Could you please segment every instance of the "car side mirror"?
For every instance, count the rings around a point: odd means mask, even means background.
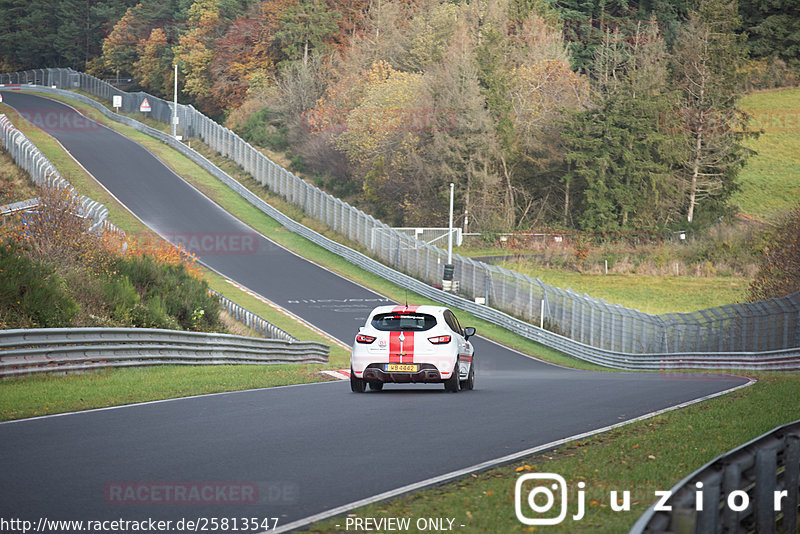
[[[476,334],[476,329],[473,327],[465,327],[464,329],[465,339],[468,339]]]

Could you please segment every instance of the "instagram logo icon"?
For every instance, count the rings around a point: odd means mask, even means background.
[[[522,523],[528,525],[555,525],[563,522],[567,514],[568,502],[566,481],[562,476],[552,473],[531,473],[520,476],[517,480],[515,487],[515,512],[518,520]],[[580,520],[584,514],[582,495],[583,491],[579,491],[579,512],[573,516],[573,520]],[[582,490],[586,487],[584,482],[579,482],[578,487]]]

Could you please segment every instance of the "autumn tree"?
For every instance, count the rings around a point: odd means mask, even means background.
[[[334,139],[335,146],[345,153],[353,165],[364,177],[363,189],[367,198],[373,201],[380,198],[391,199],[394,213],[385,213],[401,223],[403,207],[410,195],[406,185],[408,154],[416,150],[420,140],[415,123],[419,109],[419,97],[424,79],[421,74],[398,71],[386,62],[377,62],[367,73],[363,96],[359,103],[348,115],[344,124],[345,130]]]
[[[338,32],[337,20],[341,17],[336,11],[331,10],[323,0],[302,0],[283,11],[280,21],[280,29],[275,33],[275,37],[285,55],[291,60],[301,59],[304,64],[308,62],[309,56],[313,51],[324,52],[328,44],[328,40]]]
[[[547,19],[553,15],[546,11],[542,13],[530,11],[525,18],[517,20],[513,40],[515,44],[511,74],[511,86],[510,97],[515,134],[515,143],[510,154],[514,165],[517,224],[538,224],[557,215],[555,200],[563,189],[565,199],[569,193],[562,181],[563,174],[562,120],[567,110],[584,110],[589,100],[589,83],[587,78],[574,72],[570,67],[568,55],[558,26]]]
[[[105,70],[116,75],[123,74],[131,74],[135,71],[134,64],[137,59],[137,48],[140,38],[144,38],[141,27],[145,24],[136,8],[128,8],[125,14],[114,26],[108,37],[104,41],[102,47],[102,65]],[[137,8],[142,6],[138,4]]]
[[[574,115],[568,123],[564,135],[566,150],[565,157],[569,165],[565,180],[575,193],[580,192],[580,225],[587,230],[614,230],[631,227],[653,227],[667,223],[675,213],[675,185],[670,172],[679,160],[679,154],[672,136],[662,126],[663,118],[674,111],[675,99],[667,88],[666,50],[655,23],[651,23],[635,32],[636,39],[628,43],[619,32],[608,32],[604,44],[597,49],[593,71],[594,101],[590,109]],[[565,196],[565,210],[569,199]]]
[[[237,19],[230,24],[224,36],[214,42],[215,48],[213,58],[208,68],[212,82],[210,92],[222,108],[229,109],[239,107],[246,97],[252,76],[266,75],[271,64],[259,65],[252,56],[253,49],[258,39],[259,29],[256,17],[245,16]]]
[[[682,109],[671,123],[679,128],[684,145],[685,153],[682,164],[678,171],[685,192],[686,220],[690,223],[695,219],[699,204],[704,204],[709,216],[719,215],[729,197],[737,188],[736,177],[748,154],[741,142],[747,117],[738,106],[741,65],[745,57],[743,36],[737,33],[739,21],[734,0],[701,0],[696,11],[693,11],[678,40],[673,55],[673,80],[681,95]]]
[[[137,80],[144,88],[158,96],[166,96],[172,94],[174,80],[173,53],[163,29],[159,28],[154,28],[146,40],[141,40],[137,48],[138,57],[133,66],[133,73]]]
[[[211,90],[213,81],[211,75],[210,68],[214,55],[215,39],[223,24],[219,9],[215,0],[196,0],[190,7],[188,12],[187,31],[180,37],[178,45],[175,50],[175,56],[185,77],[184,82],[184,92],[193,97],[203,110],[213,115],[222,111],[219,103],[212,97]]]
[[[449,183],[455,183],[457,213],[461,212],[460,223],[465,231],[495,227],[502,202],[502,188],[497,174],[493,172],[494,157],[498,149],[496,134],[479,79],[478,69],[473,56],[475,37],[463,22],[456,27],[441,60],[430,66],[425,78],[424,109],[428,125],[418,151],[409,160],[409,166],[421,192],[416,215],[413,220],[417,224],[442,224],[447,215]],[[425,221],[421,214],[426,214],[429,218]]]

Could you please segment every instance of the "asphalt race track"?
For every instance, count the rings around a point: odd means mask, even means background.
[[[747,382],[737,377],[591,372],[563,369],[524,356],[476,337],[476,391],[446,394],[441,386],[387,386],[383,393],[352,394],[346,381],[212,395],[25,420],[0,424],[1,515],[37,522],[40,518],[71,520],[159,519],[172,521],[208,518],[280,518],[280,526],[378,494],[733,388]],[[257,234],[188,185],[141,146],[76,114],[72,108],[45,98],[4,91],[3,100],[58,139],[67,150],[115,196],[149,226],[167,238],[197,240],[213,235],[215,245],[197,253],[202,262],[349,344],[369,310],[386,299],[297,256]],[[466,521],[463,510],[441,512]],[[179,491],[198,498],[180,498]]]

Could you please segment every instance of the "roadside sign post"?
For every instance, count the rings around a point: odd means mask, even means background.
[[[174,89],[173,102],[172,125],[172,137],[175,138],[177,137],[177,127],[178,123],[177,108],[177,86],[178,66],[176,62],[174,65]]]
[[[150,104],[147,98],[145,98],[140,105],[140,112],[144,113],[148,113],[152,111],[151,105]]]
[[[113,95],[112,99],[113,101],[113,106],[115,109],[118,114],[122,104],[122,96],[120,95]]]

